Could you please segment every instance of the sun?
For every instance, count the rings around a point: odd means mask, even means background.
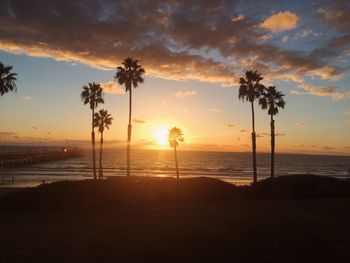
[[[156,139],[158,144],[162,146],[164,146],[168,144],[168,140],[167,136],[168,134],[168,130],[165,128],[161,128],[163,129],[156,130],[155,133],[155,137]]]

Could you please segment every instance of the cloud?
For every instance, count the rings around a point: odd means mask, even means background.
[[[251,67],[263,72],[265,79],[279,78],[295,80],[305,75],[318,76],[329,79],[339,77],[345,70],[329,63],[329,58],[336,57],[344,46],[340,45],[345,39],[334,40],[339,48],[327,52],[319,49],[321,44],[317,43],[311,51],[305,51],[281,48],[275,44],[271,35],[258,29],[260,25],[272,32],[291,29],[297,25],[298,17],[290,12],[281,12],[273,15],[262,22],[257,16],[248,12],[243,15],[236,2],[223,0],[202,2],[194,1],[169,1],[165,3],[159,0],[149,1],[117,1],[81,0],[69,1],[41,0],[33,1],[11,0],[2,5],[0,12],[0,50],[7,52],[40,57],[50,57],[60,61],[77,62],[101,69],[115,69],[127,55],[139,58],[146,71],[147,75],[166,79],[183,80],[193,80],[217,83],[226,86],[233,86],[237,84],[237,72],[241,72],[247,68],[243,61],[252,60]],[[210,55],[214,51],[217,55]]]
[[[246,129],[241,129],[240,132],[243,133],[247,133],[249,131]]]
[[[37,131],[38,129],[38,127],[36,126],[32,126],[32,130]]]
[[[299,127],[307,127],[308,125],[309,124],[305,121],[300,121],[295,124]]]
[[[242,20],[246,17],[242,14],[240,14],[236,16],[231,18],[232,23],[233,22],[237,22]]]
[[[261,133],[257,132],[256,134],[256,138],[260,138],[265,137],[270,135],[267,133]]]
[[[276,136],[285,136],[288,134],[280,132],[276,132],[275,135]]]
[[[295,90],[292,90],[288,93],[295,95],[299,95],[308,94],[305,92],[303,92]]]
[[[322,33],[317,33],[312,30],[308,29],[304,30],[303,30],[299,32],[295,35],[294,39],[299,39],[304,38],[311,35],[314,36],[320,36],[321,34]]]
[[[260,25],[261,28],[268,30],[272,32],[277,32],[289,30],[293,29],[297,26],[298,20],[298,16],[295,14],[288,11],[284,12],[280,12],[269,17],[262,23]]]
[[[197,95],[197,92],[194,90],[190,91],[179,91],[175,93],[175,96],[180,98],[184,98],[192,96]]]
[[[284,42],[284,43],[288,41],[289,40],[289,36],[287,35],[282,38],[282,42]]]
[[[21,98],[21,99],[26,100],[30,100],[33,98],[30,96],[24,96],[22,97]]]
[[[109,81],[105,83],[101,83],[101,86],[104,92],[110,94],[125,94],[125,90],[120,87],[117,86],[116,82],[112,81]]]
[[[346,115],[350,115],[350,111],[344,111],[343,114]]]
[[[133,118],[133,123],[138,124],[144,124],[147,122],[144,120],[135,118],[134,120]]]
[[[18,135],[18,133],[16,132],[0,132],[0,139],[16,138]]]
[[[343,122],[346,123],[344,124],[350,125],[350,120],[347,120]]]
[[[217,108],[212,108],[211,107],[210,112],[216,113],[220,113],[223,112],[221,109]]]
[[[291,91],[291,93],[296,95],[309,94],[319,96],[326,96],[330,97],[334,100],[350,99],[350,91],[341,92],[337,87],[324,87],[311,84],[307,84],[303,83],[298,85],[298,87],[308,91],[304,93],[296,91]]]
[[[227,126],[228,128],[232,128],[236,127],[236,126],[232,124],[228,124]]]

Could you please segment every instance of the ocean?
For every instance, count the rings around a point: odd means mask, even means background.
[[[252,180],[252,154],[248,153],[180,151],[178,153],[180,176],[185,177],[202,176],[206,176],[218,178],[228,182],[239,184],[249,184]],[[4,168],[0,169],[1,181],[1,186],[29,186],[41,184],[43,181],[48,182],[63,180],[78,180],[92,178],[91,151],[86,149],[80,157],[51,162],[44,162],[17,168]],[[280,176],[296,174],[310,174],[331,176],[343,179],[349,177],[350,161],[350,156],[309,155],[295,154],[276,154],[275,161],[275,172],[276,176]],[[131,160],[132,175],[145,176],[175,176],[175,170],[174,155],[173,151],[165,151],[132,149]],[[126,150],[121,149],[105,148],[103,161],[105,176],[122,176],[126,174]],[[270,172],[270,153],[257,153],[258,175],[258,179],[268,178]],[[34,150],[41,150],[44,148],[36,147],[0,147],[0,152],[13,151]],[[98,151],[96,151],[96,158],[98,161]]]

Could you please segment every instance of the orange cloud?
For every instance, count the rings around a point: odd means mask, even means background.
[[[261,28],[268,30],[272,32],[278,32],[283,31],[290,30],[296,27],[299,19],[297,15],[288,11],[286,12],[280,12],[269,17],[262,23],[260,25]]]
[[[184,98],[192,96],[197,95],[197,92],[194,90],[190,91],[179,91],[175,93],[175,96],[180,98]]]
[[[101,82],[101,86],[104,92],[110,94],[125,94],[125,90],[120,87],[118,87],[116,83],[113,81],[108,81],[110,82],[102,83]]]

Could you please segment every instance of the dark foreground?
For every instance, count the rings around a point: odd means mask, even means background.
[[[350,262],[350,199],[344,182],[327,181],[328,187],[324,183],[329,179],[309,178],[288,179],[289,190],[279,191],[275,189],[278,184],[281,190],[287,182],[263,182],[259,186],[238,188],[203,178],[174,184],[174,181],[153,179],[130,181],[109,181],[119,192],[105,186],[104,194],[96,195],[100,190],[91,191],[90,183],[74,184],[76,194],[83,195],[87,202],[77,196],[73,206],[66,207],[62,205],[73,197],[70,183],[55,184],[24,193],[17,192],[0,198],[2,208],[0,218],[0,262]],[[298,180],[314,181],[313,188],[306,197]],[[18,204],[18,210],[11,208],[3,202],[16,204],[19,195],[30,210]],[[116,186],[122,185],[132,192],[130,196]],[[83,191],[84,187],[90,190],[91,198]],[[97,207],[108,200],[111,200],[103,208]],[[38,199],[43,197],[42,192],[46,194],[46,199]],[[338,194],[331,193],[337,188]],[[185,197],[189,200],[184,204]],[[54,198],[59,193],[61,197]],[[114,197],[117,201],[111,202]]]

